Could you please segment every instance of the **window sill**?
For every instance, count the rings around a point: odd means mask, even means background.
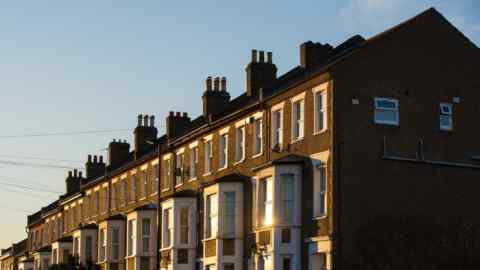
[[[240,159],[242,160],[235,161],[234,165],[233,163],[234,166],[242,163],[245,161],[245,158]]]
[[[263,154],[263,150],[262,152],[252,155],[252,158],[256,158],[262,156]]]
[[[218,169],[217,171],[219,171],[226,170],[228,167],[228,165],[227,165],[223,167]]]
[[[325,128],[323,129],[318,131],[314,131],[313,134],[314,135],[319,135],[325,133],[327,133],[325,132],[329,129]]]
[[[172,249],[173,246],[171,245],[167,247],[164,247],[160,248],[161,253],[163,251],[164,251]]]
[[[188,182],[192,182],[197,180],[197,179],[196,175],[195,177],[193,177],[187,180]]]
[[[138,199],[140,200],[146,200],[148,198],[145,196],[140,198]]]
[[[161,192],[166,192],[170,190],[170,188],[165,188],[167,189],[162,189]]]
[[[217,239],[216,235],[215,237],[211,237],[200,240],[203,242],[205,242],[213,240],[217,240]]]
[[[208,176],[212,175],[212,172],[211,171],[206,173],[205,173],[201,176],[205,176],[203,177]]]
[[[176,188],[180,187],[184,184],[182,183],[178,184],[176,184],[175,187]]]
[[[300,142],[304,139],[304,137],[301,137],[297,138],[291,141],[291,144],[294,144]]]
[[[150,196],[154,196],[158,194],[158,191],[153,192],[155,193],[150,194]]]
[[[378,121],[374,121],[374,124],[377,125],[393,126],[396,127],[394,126],[399,126],[399,123],[398,122],[394,122]]]
[[[326,214],[321,216],[316,216],[311,219],[313,220],[323,220],[327,218],[327,215]]]

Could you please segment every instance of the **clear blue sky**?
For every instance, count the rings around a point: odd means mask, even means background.
[[[118,0],[88,1],[17,1],[0,2],[0,160],[56,164],[70,166],[82,166],[88,153],[100,154],[112,138],[132,139],[131,131],[105,134],[53,137],[19,138],[1,138],[3,136],[50,132],[135,128],[137,113],[148,113],[157,115],[157,123],[163,124],[165,115],[171,110],[185,111],[194,116],[200,113],[204,78],[210,75],[227,76],[229,92],[235,97],[244,91],[245,69],[252,48],[272,50],[280,74],[298,64],[298,45],[308,40],[337,44],[357,33],[369,37],[419,13],[431,6],[435,7],[474,42],[480,45],[480,2],[476,0],[435,1],[417,0],[359,0],[325,1],[314,0],[238,1],[122,1]],[[55,200],[58,195],[9,187],[0,183],[0,207],[1,219],[0,248],[25,238],[26,215]],[[0,164],[0,182],[63,191],[66,170],[22,167]],[[21,159],[6,156],[27,156],[63,159],[71,162],[59,162]]]

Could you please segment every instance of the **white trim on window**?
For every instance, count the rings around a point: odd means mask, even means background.
[[[399,102],[397,99],[378,97],[374,97],[374,122],[377,124],[394,125],[399,126]]]
[[[453,104],[451,103],[440,103],[439,108],[439,126],[440,130],[445,131],[449,131],[453,130]]]
[[[325,132],[328,128],[328,99],[327,90],[328,82],[318,86],[312,89],[314,108],[314,128],[313,135],[319,134]],[[321,100],[321,103],[319,104],[318,96]]]

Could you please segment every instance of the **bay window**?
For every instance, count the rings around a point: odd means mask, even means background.
[[[163,247],[165,248],[170,247],[173,243],[173,213],[172,208],[168,208],[163,211]]]
[[[127,251],[128,256],[133,256],[135,251],[135,236],[136,220],[134,219],[130,219],[132,220],[128,220],[128,228],[127,239],[128,253]]]
[[[119,259],[120,249],[120,231],[118,227],[113,227],[112,230],[112,258],[113,260],[117,260]]]
[[[269,177],[260,181],[259,192],[259,209],[260,225],[266,226],[273,224],[273,178]]]
[[[216,194],[212,194],[207,196],[206,201],[206,224],[205,237],[208,238],[213,238],[217,236],[217,232],[218,216],[218,195]]]
[[[101,262],[106,260],[106,231],[105,229],[101,229],[99,233],[99,261]]]
[[[146,253],[150,252],[150,239],[151,223],[150,218],[143,218],[142,221],[142,242],[143,252]]]
[[[87,262],[92,261],[93,257],[93,252],[92,254],[93,248],[93,241],[92,236],[86,236],[85,239],[85,252],[86,260]]]
[[[225,211],[224,218],[225,222],[224,229],[224,236],[227,237],[235,237],[235,221],[236,223],[235,215],[236,201],[235,203],[236,197],[236,195],[234,191],[227,191],[229,192],[224,192],[224,203]]]
[[[189,240],[189,207],[183,207],[181,208],[180,209],[180,243],[183,244],[188,244]]]
[[[281,221],[290,223],[293,222],[294,200],[294,193],[295,195],[294,186],[294,174],[281,174],[280,177],[280,195],[281,207],[280,205],[281,211]]]

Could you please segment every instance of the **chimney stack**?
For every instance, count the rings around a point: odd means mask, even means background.
[[[259,51],[257,59],[257,50],[253,49],[251,52],[251,62],[247,65],[246,70],[247,75],[246,88],[248,96],[257,96],[260,88],[267,88],[275,82],[277,73],[277,68],[275,64],[273,64],[273,56],[272,52],[267,52],[267,58],[265,62],[265,51]]]
[[[212,90],[211,84],[212,86],[212,78],[210,75],[206,80],[206,89],[202,96],[203,102],[203,114],[206,119],[211,115],[215,115],[223,111],[228,104],[230,100],[230,95],[227,91],[227,82],[226,77],[215,77],[213,81],[214,86]]]
[[[66,193],[68,194],[72,194],[76,192],[80,191],[81,186],[84,179],[80,170],[80,172],[76,169],[74,169],[73,172],[71,171],[68,172],[68,175],[65,181],[66,183]]]
[[[96,157],[98,155],[94,155],[92,161],[92,155],[88,155],[87,161],[85,165],[86,171],[86,177],[88,180],[93,179],[102,175],[105,173],[105,164],[103,161],[103,156]]]
[[[328,60],[332,53],[333,48],[330,44],[313,43],[311,40],[300,45],[300,65],[304,68],[310,68],[321,64]]]
[[[148,143],[156,140],[158,131],[154,124],[154,116],[149,117],[148,115],[144,115],[140,114],[138,117],[138,124],[134,131],[135,158],[136,159],[144,154],[154,147],[154,144]],[[150,118],[150,124],[148,123]]]
[[[166,119],[166,134],[168,139],[172,139],[180,135],[184,132],[190,128],[191,122],[191,121],[186,112],[183,113],[170,111],[169,114]]]
[[[111,167],[115,168],[122,164],[123,163],[128,160],[129,155],[130,151],[130,144],[129,144],[125,141],[118,140],[113,139],[113,141],[109,143],[108,150],[108,158],[109,156],[108,166]]]

